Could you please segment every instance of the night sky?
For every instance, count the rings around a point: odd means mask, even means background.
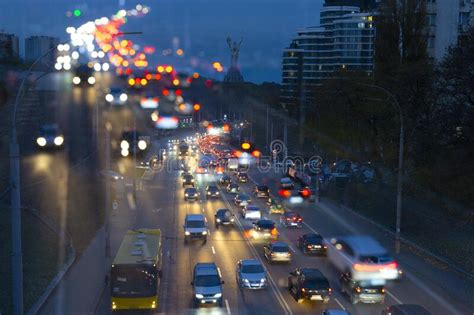
[[[149,60],[158,63],[170,63],[184,70],[192,70],[188,62],[192,59],[202,67],[214,61],[221,61],[225,68],[229,63],[229,56],[226,38],[229,34],[236,40],[244,37],[239,61],[245,80],[254,82],[271,81],[280,82],[281,52],[289,43],[298,28],[319,24],[319,13],[323,0],[160,0],[154,1],[108,0],[0,0],[0,31],[15,33],[20,36],[20,51],[23,56],[24,38],[31,35],[48,35],[67,39],[65,31],[66,26],[78,26],[84,22],[105,16],[109,17],[120,8],[120,3],[124,3],[124,9],[133,9],[138,3],[151,6],[151,12],[142,18],[130,18],[123,31],[140,31],[144,33],[129,38],[142,45],[150,45],[156,47],[157,51]],[[183,48],[185,52],[184,57],[162,57],[162,49],[173,48]],[[67,17],[65,12],[80,8],[83,14],[80,18]]]

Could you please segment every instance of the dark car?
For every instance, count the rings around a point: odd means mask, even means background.
[[[234,183],[229,183],[226,188],[226,191],[229,193],[233,194],[237,194],[240,190],[240,189],[239,185],[238,185]]]
[[[231,213],[229,209],[218,209],[214,215],[215,219],[215,223],[216,229],[218,229],[220,225],[234,225],[235,221],[235,215]]]
[[[330,287],[328,279],[323,275],[321,271],[315,268],[298,268],[291,272],[288,278],[288,288],[292,296],[300,303],[305,300],[316,301],[321,301],[325,304],[329,303],[332,290]]]
[[[301,236],[300,236],[297,241],[297,247],[301,249],[302,250],[304,254],[326,254],[327,250],[327,246],[324,241],[322,236],[318,234],[305,234]]]
[[[221,185],[226,186],[231,183],[231,178],[227,175],[223,175],[220,179],[219,181]]]
[[[197,189],[193,187],[189,187],[191,188],[186,188],[185,191],[184,199],[185,201],[194,200],[198,200],[199,195]]]
[[[253,239],[272,239],[276,240],[278,236],[278,233],[274,222],[270,220],[265,219],[261,219],[253,223],[253,228],[250,235]]]
[[[344,273],[340,279],[341,292],[346,294],[349,296],[351,304],[357,304],[358,302],[367,303],[379,303],[383,304],[385,296],[385,289],[384,287],[385,281],[376,280],[368,281],[357,281],[353,280],[350,273]]]
[[[245,183],[247,182],[249,178],[247,173],[240,172],[237,174],[237,178],[240,183]]]
[[[194,187],[194,185],[195,181],[194,176],[193,176],[189,174],[190,175],[185,175],[183,179],[183,183],[182,185],[183,187],[187,186],[191,186]]]
[[[291,211],[286,211],[280,218],[280,223],[286,227],[302,227],[303,219],[301,215],[299,213]]]
[[[64,137],[57,124],[49,124],[41,126],[38,136],[36,140],[37,145],[42,149],[47,148],[62,148],[64,143]]]
[[[206,197],[207,199],[214,198],[218,198],[220,194],[219,190],[216,186],[212,185],[208,186],[207,186],[205,190],[206,190]]]
[[[239,193],[235,196],[234,201],[234,203],[238,206],[243,207],[251,203],[251,197],[244,193]]]
[[[396,305],[392,305],[385,309],[380,312],[380,315],[431,315],[431,313],[423,307],[419,305],[413,304],[400,304]]]
[[[254,188],[254,193],[257,198],[268,198],[269,196],[269,190],[268,186],[264,185],[256,185]]]
[[[147,151],[150,146],[149,138],[143,136],[140,132],[132,130],[124,130],[122,134],[120,141],[120,145],[121,155],[124,157],[134,156],[133,155],[135,151],[137,155],[142,155]]]

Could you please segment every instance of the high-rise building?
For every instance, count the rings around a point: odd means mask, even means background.
[[[467,30],[474,25],[474,3],[469,0],[426,0],[427,10],[426,23],[428,30],[428,53],[437,61],[442,60],[449,46],[457,44]]]
[[[32,36],[25,39],[25,60],[33,62],[45,54],[45,53],[54,48],[59,44],[59,39],[54,37],[44,36]],[[40,64],[48,66],[54,65],[55,61],[56,54],[52,51],[51,54],[45,57],[41,60]]]
[[[283,50],[281,104],[294,114],[298,114],[297,106],[301,107],[306,101],[311,99],[314,87],[320,84],[325,79],[329,77],[338,69],[358,70],[369,73],[373,72],[373,64],[375,29],[372,12],[362,12],[358,6],[324,6],[320,11],[320,26],[310,27],[298,30],[296,36],[289,47]]]
[[[0,34],[0,61],[5,60],[11,59],[15,59],[19,57],[19,42],[18,37],[13,34],[1,33]]]

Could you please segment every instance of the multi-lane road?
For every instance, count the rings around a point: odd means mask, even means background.
[[[200,200],[196,202],[185,202],[176,157],[167,157],[164,169],[147,180],[138,180],[136,203],[132,197],[133,160],[118,156],[118,140],[124,127],[132,127],[135,121],[140,128],[147,130],[149,115],[134,105],[119,109],[110,109],[104,106],[104,90],[112,81],[104,75],[93,88],[73,88],[69,85],[57,88],[48,106],[55,109],[54,117],[66,132],[66,150],[52,154],[40,152],[28,156],[23,162],[24,186],[36,184],[38,188],[26,196],[31,204],[39,203],[48,215],[60,218],[68,229],[96,229],[100,226],[84,226],[83,222],[75,222],[69,218],[91,216],[93,222],[99,222],[103,201],[93,198],[91,192],[103,189],[103,182],[90,181],[104,168],[104,153],[103,132],[106,121],[112,124],[112,169],[124,175],[126,179],[115,188],[123,188],[123,193],[117,196],[117,207],[112,208],[110,217],[111,257],[115,254],[126,230],[137,228],[160,228],[164,236],[163,242],[164,272],[160,287],[160,298],[157,313],[172,314],[203,313],[230,314],[298,314],[315,313],[326,308],[349,310],[353,315],[378,314],[383,305],[351,305],[347,297],[340,293],[337,273],[324,257],[307,257],[295,247],[295,240],[302,234],[316,231],[325,236],[345,234],[371,234],[389,249],[391,245],[391,236],[355,216],[324,204],[306,204],[294,207],[304,216],[305,224],[301,229],[287,229],[278,225],[280,239],[290,244],[293,254],[292,264],[267,264],[263,257],[263,243],[245,239],[243,231],[251,227],[251,223],[241,218],[239,210],[233,203],[233,196],[221,190],[221,198],[207,201],[203,190],[207,184],[218,180],[211,174],[199,179]],[[402,281],[388,286],[384,305],[411,303],[423,305],[434,314],[472,314],[473,282],[451,273],[438,274],[442,268],[438,268],[430,261],[415,257],[407,251],[398,258],[407,275]],[[40,313],[110,313],[110,290],[102,280],[110,261],[102,258],[104,253],[99,233],[98,240],[94,240],[65,278],[62,285],[53,294]],[[330,304],[297,303],[286,289],[288,273],[294,268],[303,266],[317,267],[329,278],[333,291]],[[215,262],[220,267],[225,281],[223,307],[192,308],[192,290],[191,283],[192,269],[197,262]],[[269,272],[269,287],[263,290],[253,291],[238,289],[235,278],[237,260],[254,257],[261,260]],[[210,233],[207,244],[196,243],[184,244],[184,216],[190,213],[204,213],[208,219]],[[275,194],[281,173],[277,171],[262,172],[253,167],[250,173],[252,181],[240,187],[250,194],[255,183],[266,183]],[[230,208],[238,219],[237,226],[215,229],[213,215],[218,208]],[[148,156],[167,145],[167,138],[154,140]],[[265,200],[253,198],[255,204],[266,210]],[[266,217],[278,222],[278,216],[265,213]],[[187,133],[176,131],[173,138],[183,137]],[[80,268],[97,271],[80,274]]]

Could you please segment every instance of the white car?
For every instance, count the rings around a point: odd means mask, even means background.
[[[244,219],[259,220],[261,219],[261,211],[259,207],[258,206],[246,205],[242,210],[242,216]]]
[[[369,236],[356,235],[358,236],[347,236],[332,238],[328,243],[327,256],[329,260],[341,273],[350,272],[351,276],[354,281],[369,280],[396,280],[399,276],[399,267],[397,263],[378,242]]]

